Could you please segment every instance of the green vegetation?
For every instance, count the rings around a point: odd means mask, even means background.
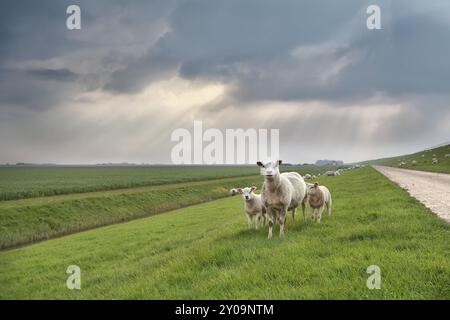
[[[221,167],[195,166],[160,166],[158,167],[31,167],[0,167],[0,200],[9,200],[66,194],[123,189],[144,186],[149,186],[196,181],[201,181],[232,177],[259,175],[259,169],[255,166],[225,166]],[[312,174],[325,170],[324,168],[311,167],[284,167],[283,170],[296,171],[303,173],[308,172]]]
[[[109,224],[121,222],[178,208],[227,196],[230,188],[238,186],[260,185],[263,179],[260,175],[251,177],[233,178],[176,184],[97,192],[81,194],[67,195],[0,202],[0,249],[28,243]]]
[[[87,299],[91,298],[162,299],[192,298],[197,299],[233,298],[292,299],[450,299],[448,280],[450,269],[448,254],[450,249],[449,226],[402,190],[371,168],[346,172],[340,177],[324,177],[319,180],[332,191],[334,206],[331,219],[324,218],[321,224],[303,225],[300,218],[294,223],[288,218],[286,238],[282,241],[276,236],[270,241],[266,239],[267,230],[247,230],[241,199],[237,197],[226,198],[126,223],[99,228],[9,251],[0,252],[0,298]],[[382,281],[381,290],[370,290],[366,288],[367,268],[370,264],[381,267]],[[81,268],[81,290],[66,289],[67,267],[74,264]]]
[[[402,168],[417,170],[433,172],[450,173],[450,158],[445,158],[445,154],[450,154],[450,145],[446,145],[438,148],[432,149],[425,151],[418,152],[413,154],[400,156],[389,158],[375,160],[367,162],[370,164],[381,165],[395,167],[399,167],[399,165],[402,161],[407,164]],[[435,155],[438,160],[438,164],[433,165],[432,162],[433,155]],[[414,159],[418,163],[415,165],[411,164]]]
[[[0,200],[9,200],[65,194],[110,190],[136,187],[157,185],[224,178],[256,175],[260,172],[254,167],[194,167],[172,166],[162,166],[160,167],[4,167],[0,168]]]

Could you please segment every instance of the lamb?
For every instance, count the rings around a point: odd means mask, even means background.
[[[278,214],[278,221],[280,225],[280,238],[284,238],[285,223],[288,210],[292,210],[292,216],[295,221],[296,208],[300,205],[302,206],[303,216],[305,223],[306,221],[306,185],[304,180],[301,175],[295,172],[288,172],[280,174],[279,167],[283,161],[279,160],[274,162],[270,161],[265,163],[258,161],[257,165],[261,168],[261,172],[265,177],[261,195],[261,200],[267,211],[269,228],[268,239],[272,239],[272,230],[275,218]]]
[[[261,225],[261,221],[263,218],[265,226],[266,221],[266,210],[261,200],[261,195],[255,194],[254,192],[258,187],[252,186],[253,187],[239,188],[236,190],[243,195],[244,203],[244,208],[247,218],[248,224],[248,228],[251,228],[253,224],[253,217],[255,217],[255,227],[257,231]]]
[[[313,185],[308,185],[307,193],[311,212],[311,220],[313,221],[317,220],[319,224],[322,217],[322,213],[325,206],[327,207],[327,216],[330,217],[331,213],[332,200],[331,195],[328,189],[324,186],[319,186],[317,182]]]

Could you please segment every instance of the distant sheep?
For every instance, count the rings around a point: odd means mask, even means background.
[[[433,157],[432,162],[433,166],[434,164],[438,164],[438,159],[434,158]]]
[[[445,154],[445,158],[450,158],[450,154]]]
[[[416,166],[417,165],[417,161],[416,160],[412,160],[411,162],[413,166]]]
[[[312,177],[309,173],[307,174],[305,174],[304,177],[305,180],[309,180],[313,178]]]
[[[268,217],[269,230],[268,239],[272,238],[272,230],[274,222],[276,216],[278,216],[278,221],[280,225],[280,238],[284,237],[285,222],[288,210],[292,210],[293,219],[295,219],[296,208],[301,205],[304,217],[304,221],[306,221],[306,214],[305,210],[306,206],[306,185],[304,180],[297,172],[288,172],[280,174],[279,170],[279,166],[283,162],[280,160],[274,162],[270,161],[265,163],[261,162],[257,162],[257,164],[261,169],[261,171],[265,177],[261,195],[262,202],[266,209]]]
[[[231,189],[230,189],[229,193],[231,196],[235,196],[235,195],[239,194],[238,189],[234,188],[233,188]]]
[[[340,176],[340,175],[339,171],[328,171],[324,174],[327,176]]]
[[[326,205],[327,211],[327,216],[330,217],[331,213],[332,200],[331,195],[328,189],[324,186],[319,186],[317,182],[313,185],[308,185],[307,194],[311,212],[311,220],[313,221],[317,220],[318,223],[320,223],[323,211]]]
[[[261,199],[261,195],[255,194],[254,192],[258,187],[252,186],[253,187],[239,188],[237,189],[238,193],[241,193],[244,201],[244,210],[246,214],[248,223],[248,228],[251,228],[253,224],[253,218],[255,218],[255,227],[257,231],[261,224],[261,220],[264,220],[264,226],[266,223],[266,210],[263,204]]]

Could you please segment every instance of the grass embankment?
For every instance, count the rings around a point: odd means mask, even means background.
[[[27,247],[0,253],[0,298],[90,299],[118,299],[176,299],[180,298],[207,299],[225,298],[236,299],[254,298],[261,299],[450,299],[448,282],[450,271],[448,253],[450,249],[449,226],[395,185],[371,168],[349,171],[338,177],[322,177],[321,182],[329,187],[334,197],[334,206],[331,219],[324,218],[321,224],[303,225],[300,218],[294,224],[289,216],[285,240],[280,240],[276,231],[272,240],[266,240],[267,230],[247,230],[241,199],[236,197],[222,199],[127,223],[114,225],[43,242]],[[69,290],[66,286],[66,268],[73,263],[81,268],[81,290]],[[366,268],[371,265],[378,265],[381,269],[381,290],[368,290]]]
[[[377,165],[381,165],[393,167],[399,167],[400,162],[405,162],[406,165],[402,167],[406,169],[434,172],[445,173],[450,173],[450,157],[446,158],[445,157],[446,154],[450,154],[450,145],[437,148],[419,152],[412,154],[389,158],[375,160],[367,162],[370,164]],[[438,164],[432,164],[432,160],[435,156],[438,160]],[[413,165],[412,160],[416,160],[417,164]]]
[[[251,177],[229,178],[215,180],[128,189],[38,198],[0,202],[0,249],[46,239],[66,234],[133,219],[166,211],[227,196],[230,187],[241,186],[260,185],[263,179],[260,175]]]
[[[232,177],[250,176],[259,174],[258,168],[246,167],[213,167],[162,166],[158,167],[39,167],[0,167],[0,200],[9,200],[66,194],[100,191],[177,183],[208,180]]]
[[[255,166],[170,166],[144,167],[0,167],[0,201],[78,193],[113,190],[146,186],[151,186],[186,182],[212,180],[221,178],[251,176],[259,174],[259,168]],[[289,167],[282,167],[282,171],[296,171],[302,174],[308,173],[313,174],[326,171],[328,167],[300,166],[293,166]]]

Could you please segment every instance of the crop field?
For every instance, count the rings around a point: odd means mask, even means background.
[[[402,168],[406,169],[445,173],[450,173],[450,157],[445,157],[446,154],[450,154],[450,145],[446,145],[441,147],[419,152],[413,154],[370,161],[369,164],[380,165],[395,167],[399,167],[400,162],[404,161],[406,165]],[[435,156],[438,160],[438,164],[432,164],[432,160]],[[413,165],[412,160],[416,160],[417,164]]]
[[[309,222],[303,224],[300,211],[295,222],[289,214],[285,239],[279,239],[277,226],[272,240],[267,240],[267,228],[248,231],[241,197],[228,197],[223,193],[230,185],[262,183],[261,176],[242,177],[240,181],[220,180],[159,187],[145,187],[141,190],[115,191],[104,198],[87,194],[40,198],[3,202],[11,205],[6,230],[13,230],[14,224],[28,226],[3,241],[8,241],[24,233],[31,239],[40,233],[39,217],[64,215],[67,225],[75,226],[94,217],[97,211],[104,219],[109,213],[118,216],[130,214],[134,217],[146,207],[163,207],[173,209],[168,203],[189,204],[193,198],[200,203],[157,215],[150,215],[136,220],[76,233],[23,247],[0,252],[0,299],[92,299],[177,299],[181,298],[210,299],[450,299],[449,278],[450,227],[393,183],[371,168],[346,171],[341,177],[320,177],[320,183],[328,186],[333,195],[334,206],[331,218],[324,218],[320,224]],[[81,270],[81,290],[69,290],[66,286],[68,265],[78,265]],[[378,265],[381,271],[381,289],[369,290],[365,284],[369,275],[366,271],[370,265]],[[70,220],[77,212],[87,212],[87,217]],[[22,200],[24,213],[14,209]],[[64,205],[67,201],[70,212],[64,213]]]
[[[217,166],[213,167],[202,166],[196,167],[164,166],[153,166],[151,167],[0,167],[0,200],[9,200],[65,194],[112,190],[145,186],[151,186],[167,184],[218,179],[222,178],[258,175],[260,170],[256,167]],[[297,171],[303,174],[307,172],[313,174],[320,171],[314,167],[285,167],[290,170]]]

